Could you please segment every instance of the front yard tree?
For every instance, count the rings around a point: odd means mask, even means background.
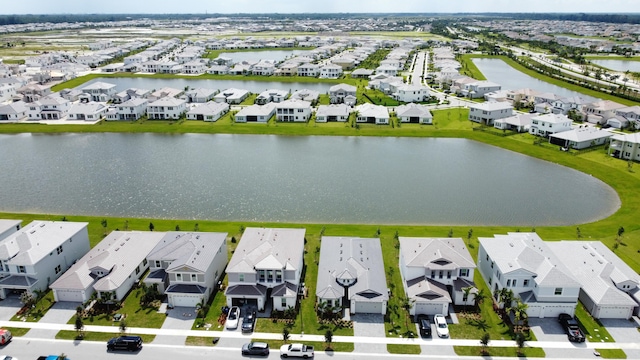
[[[490,336],[488,333],[484,333],[482,337],[481,338],[480,342],[482,346],[482,354],[485,355],[487,354],[487,347],[490,341]]]
[[[331,345],[333,337],[333,333],[332,330],[328,329],[325,333],[325,342],[327,343],[327,347],[330,349],[331,349]]]

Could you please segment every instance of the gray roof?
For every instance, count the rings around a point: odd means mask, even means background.
[[[0,259],[7,260],[7,264],[12,265],[35,265],[43,258],[48,255],[58,247],[65,243],[69,239],[87,228],[88,223],[83,222],[33,221],[19,231],[8,236],[0,242]]]
[[[206,102],[195,107],[189,111],[188,110],[188,114],[214,115],[217,115],[225,111],[229,110],[229,105],[225,102],[219,102],[221,103],[213,102]]]
[[[573,276],[564,264],[544,241],[535,233],[509,233],[506,235],[495,235],[494,238],[479,238],[480,244],[495,263],[498,268],[504,275],[519,270],[529,271],[532,275],[537,275],[534,280],[539,286],[550,287],[580,287],[579,283]]]
[[[18,101],[2,106],[0,106],[0,114],[16,114],[23,113],[27,111],[27,104],[22,101]]]
[[[366,103],[356,107],[357,113],[358,111],[359,116],[364,117],[373,117],[379,119],[389,119],[389,114],[388,110],[385,106],[379,105],[375,105],[370,103]]]
[[[130,275],[134,272],[136,267],[144,260],[151,250],[155,247],[165,234],[161,232],[121,231],[114,231],[93,248],[50,286],[53,289],[66,289],[85,290],[95,282],[94,289],[101,291],[112,291],[121,286]],[[97,278],[96,271],[102,271],[108,273],[102,277]]]
[[[228,287],[225,291],[225,296],[265,296],[267,292],[266,286],[259,284],[243,284],[241,285],[236,285]]]
[[[505,102],[489,101],[491,102],[478,103],[470,104],[469,107],[486,111],[492,111],[509,109],[513,109],[513,105],[509,102]]]
[[[343,280],[348,281],[355,280],[355,283],[348,288],[348,298],[360,301],[387,301],[388,297],[386,279],[380,239],[376,238],[336,237],[328,237],[324,236],[321,241],[320,259],[316,289],[316,295],[325,299],[344,294],[344,288],[337,282]]]
[[[626,293],[615,286],[623,282],[636,285],[632,287],[637,289],[640,282],[640,276],[600,241],[561,241],[547,243],[552,251],[562,258],[572,275],[576,277],[580,283],[583,291],[598,305],[637,306],[636,302]],[[566,257],[565,254],[572,254]]]
[[[195,294],[205,294],[208,288],[195,284],[172,284],[166,289],[165,293],[177,293],[182,294],[186,293]]]
[[[103,82],[96,82],[85,86],[80,89],[84,91],[93,90],[104,90],[111,89],[116,87],[116,85],[114,84]]]
[[[255,273],[255,269],[276,269],[299,270],[297,267],[302,261],[304,249],[304,240],[306,229],[280,228],[251,228],[246,228],[230,261],[227,268],[227,273],[239,272],[240,273]]]
[[[344,104],[333,104],[329,105],[322,105],[318,106],[316,113],[316,117],[321,116],[349,116],[350,109],[348,105]]]
[[[410,103],[405,105],[401,105],[396,108],[396,113],[398,117],[408,117],[406,116],[420,117],[433,118],[433,117],[427,106],[420,104]]]
[[[185,266],[196,271],[205,272],[211,265],[216,255],[221,248],[226,252],[226,239],[227,233],[207,232],[168,232],[148,254],[147,259],[151,261],[169,261],[171,263],[166,270],[170,271],[181,268]]]
[[[357,89],[355,86],[350,85],[341,83],[330,87],[329,90],[331,92],[343,91],[348,92],[353,92],[355,93]]]
[[[417,278],[407,281],[407,297],[414,299],[418,298],[423,301],[426,300],[436,302],[442,302],[451,303],[452,301],[451,297],[445,285],[431,279],[422,276]]]
[[[0,219],[0,234],[2,234],[16,228],[21,225],[22,221],[23,220],[8,220]]]
[[[407,267],[416,267],[434,270],[454,270],[462,268],[475,269],[476,265],[464,243],[461,238],[423,238],[399,237],[400,251]]]
[[[298,293],[298,286],[289,282],[285,282],[283,283],[278,285],[273,288],[271,295],[273,297],[296,297]]]
[[[570,141],[579,142],[591,141],[603,138],[607,138],[613,136],[614,134],[608,131],[596,128],[597,127],[584,127],[549,135],[551,137]]]

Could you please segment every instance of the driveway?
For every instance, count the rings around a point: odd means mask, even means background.
[[[443,345],[439,342],[438,346],[433,346],[434,339],[440,339],[437,335],[432,315],[429,315],[428,317],[431,323],[432,337],[419,337],[427,343],[420,344],[421,350],[421,354],[427,354],[435,356],[450,356],[451,358],[458,357],[454,350],[453,345]],[[420,335],[419,325],[418,323],[414,323],[415,327],[416,334]],[[450,324],[454,321],[450,318],[446,321]],[[457,317],[456,320],[457,323]]]
[[[185,307],[176,307],[166,312],[167,316],[161,328],[161,329],[180,330],[189,330],[192,328],[196,318],[196,312],[195,308]],[[157,335],[153,341],[154,344],[173,345],[184,345],[186,340],[186,336],[168,335]]]
[[[354,334],[355,337],[386,337],[385,331],[383,315],[375,314],[355,314],[350,316],[353,322]],[[354,352],[383,354],[388,353],[386,344],[375,344],[357,343],[354,344]]]
[[[56,302],[39,321],[43,323],[66,324],[76,313],[76,308],[82,304],[75,302]],[[24,337],[32,337],[46,339],[54,339],[59,330],[39,329],[30,329]]]
[[[640,332],[636,329],[640,327],[640,320],[638,317],[634,317],[630,320],[610,319],[602,319],[600,320],[610,334],[617,343],[640,343]],[[628,349],[624,351],[627,355],[627,358],[632,359],[640,359],[640,350],[634,350]]]
[[[530,328],[534,333],[538,341],[561,341],[568,342],[567,336],[560,324],[556,318],[529,318],[528,323]]]
[[[22,306],[22,304],[19,299],[19,297],[14,295],[15,296],[9,296],[5,299],[0,302],[0,320],[4,321],[8,321],[19,311]]]

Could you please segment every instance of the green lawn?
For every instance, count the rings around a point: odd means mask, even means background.
[[[69,331],[65,330],[59,331],[56,335],[55,339],[68,340],[75,340],[98,341],[103,341],[105,342],[114,337],[120,336],[122,334],[115,329],[113,333],[95,332],[84,332],[82,338],[78,338],[78,332],[74,331]],[[150,343],[155,339],[155,335],[154,335],[127,333],[127,335],[136,335],[141,337],[144,343]]]
[[[522,349],[522,356],[518,355],[516,347],[488,347],[485,355],[481,354],[482,346],[454,346],[455,353],[460,356],[472,356],[495,357],[507,357],[536,358],[542,358],[547,356],[542,348],[534,348],[526,347]]]
[[[395,344],[394,344],[387,344],[387,351],[392,354],[411,354],[416,355],[421,354],[421,347],[418,345]]]
[[[583,330],[588,341],[593,342],[616,342],[606,329],[598,320],[593,318],[586,310],[581,302],[578,302],[575,314],[582,330]]]
[[[626,353],[621,349],[594,349],[599,352],[601,358],[614,359],[626,359],[627,357]]]
[[[50,289],[49,289],[42,297],[28,313],[20,315],[14,315],[11,319],[11,321],[15,321],[38,322],[44,315],[53,305],[55,303],[53,293]],[[13,334],[17,337],[19,335]]]
[[[205,346],[212,347],[216,345],[217,344],[213,342],[213,337],[204,337],[188,336],[185,342],[185,345],[190,346]]]
[[[305,341],[304,344],[307,345],[314,346],[314,351],[337,352],[353,352],[354,348],[354,344],[352,343],[342,342],[338,343],[334,342],[329,345],[329,344],[322,342],[313,342]],[[269,340],[253,339],[250,341],[256,341],[265,342],[269,344],[272,353],[279,353],[280,347],[285,343],[281,340]],[[292,343],[290,340],[288,343]]]

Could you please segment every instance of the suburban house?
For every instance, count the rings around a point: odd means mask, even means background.
[[[620,109],[627,108],[627,106],[614,102],[610,100],[598,100],[598,101],[584,105],[583,107],[583,111],[586,115],[586,118],[588,122],[596,124],[603,124],[610,118],[615,116],[615,112]]]
[[[422,85],[416,84],[403,84],[398,86],[397,85],[395,92],[392,93],[392,97],[396,100],[409,103],[410,102],[422,102],[428,100],[429,96],[429,92],[427,87]]]
[[[374,74],[374,70],[368,69],[360,68],[351,72],[351,74],[350,74],[352,78],[362,78],[367,79],[372,75]]]
[[[356,92],[357,88],[354,86],[346,84],[336,84],[338,85],[331,86],[329,90],[330,102],[332,104],[339,104],[344,103],[350,106],[355,105],[356,99]]]
[[[201,60],[193,60],[183,64],[183,72],[186,74],[203,74],[206,72],[207,68],[206,64]]]
[[[220,92],[214,96],[214,102],[226,102],[229,104],[239,104],[243,101],[249,96],[249,91],[241,89],[230,88]]]
[[[113,98],[116,93],[116,86],[117,85],[103,82],[95,82],[95,83],[87,85],[81,88],[81,91],[89,95],[89,101],[100,102],[107,102]]]
[[[403,123],[411,123],[428,124],[432,124],[433,117],[427,106],[413,103],[407,104],[396,107],[396,115],[399,121]]]
[[[229,111],[230,106],[226,103],[206,102],[207,103],[200,104],[187,112],[187,119],[193,120],[216,121],[225,114]]]
[[[228,306],[248,304],[256,307],[262,312],[271,304],[274,311],[284,311],[290,307],[295,309],[300,285],[301,274],[303,270],[305,229],[255,228],[250,227],[245,229],[236,249],[227,267],[228,286],[225,292]],[[266,304],[270,298],[272,303]]]
[[[579,299],[589,313],[596,319],[612,318],[617,319],[629,319],[634,315],[638,315],[640,307],[640,276],[600,241],[554,241],[547,244],[558,257],[562,257],[563,261],[573,276],[577,279],[581,286]]]
[[[87,103],[77,103],[72,106],[69,111],[68,116],[68,120],[91,121],[98,121],[105,117],[108,107],[104,103],[94,102]]]
[[[323,304],[332,308],[341,308],[348,309],[351,314],[369,313],[385,315],[389,298],[381,246],[379,238],[329,237],[323,235],[321,243],[320,256],[316,289],[316,297],[318,308]]]
[[[179,119],[186,111],[186,101],[172,97],[165,97],[158,100],[152,102],[147,105],[147,115],[150,120]]]
[[[29,104],[22,101],[16,101],[18,102],[13,102],[6,105],[0,105],[0,121],[15,122],[26,119],[28,117],[27,112],[28,106]]]
[[[611,137],[611,142],[608,150],[608,154],[612,156],[620,159],[629,160],[640,161],[640,134],[636,133],[631,133],[627,134],[616,134]]]
[[[216,95],[217,91],[212,89],[199,88],[197,89],[192,89],[185,92],[185,95],[188,103],[205,103],[209,101],[213,100],[214,96]]]
[[[375,73],[378,74],[382,74],[390,76],[397,76],[401,69],[395,66],[391,65],[380,65],[375,69]]]
[[[159,232],[135,231],[113,231],[80,259],[56,281],[50,286],[53,291],[54,299],[58,301],[87,302],[95,292],[96,297],[108,301],[121,301],[149,267],[146,257],[162,238],[165,233]]]
[[[40,98],[38,101],[29,104],[27,112],[29,120],[59,120],[66,117],[71,106],[71,102],[59,96],[54,94]]]
[[[498,129],[515,131],[519,133],[528,132],[532,122],[532,118],[539,114],[523,113],[514,113],[514,115],[509,117],[498,119],[494,121],[494,127]]]
[[[255,104],[262,105],[266,104],[270,102],[279,103],[287,99],[290,95],[288,91],[286,90],[271,89],[263,92],[258,95],[255,100]]]
[[[621,116],[630,121],[635,123],[635,128],[639,128],[640,120],[640,106],[633,106],[631,107],[627,107],[619,109],[618,108],[615,112],[616,115]]]
[[[312,105],[316,103],[318,100],[320,93],[317,91],[306,89],[296,90],[291,96],[290,99],[295,99],[307,101],[312,103]]]
[[[114,108],[107,111],[107,120],[129,120],[133,121],[139,119],[146,114],[148,100],[142,98],[138,98],[134,97],[118,105]]]
[[[379,105],[375,105],[370,103],[366,103],[356,107],[357,116],[356,117],[356,122],[361,123],[372,123],[378,125],[389,125],[389,114],[388,110],[385,106]]]
[[[327,64],[329,65],[322,66],[320,69],[320,78],[325,78],[336,79],[340,78],[343,74],[343,69],[341,66],[333,64]]]
[[[522,302],[528,305],[527,314],[529,318],[557,317],[561,313],[574,314],[581,285],[571,273],[561,258],[535,233],[521,233],[517,232],[504,235],[496,235],[492,238],[479,238],[478,269],[494,295],[499,291],[505,288],[512,291],[515,297],[520,298]],[[512,304],[505,304],[506,308]]]
[[[467,97],[476,98],[483,98],[487,93],[494,92],[501,90],[501,85],[488,81],[477,81],[471,83],[465,84],[463,88],[461,88],[460,92],[463,96]]]
[[[235,114],[235,121],[243,123],[246,122],[253,122],[266,123],[275,115],[276,111],[276,103],[268,103],[264,105],[253,105],[244,107],[239,111]]]
[[[226,239],[227,233],[201,232],[168,232],[149,253],[147,257],[150,271],[144,281],[147,286],[157,286],[159,293],[167,296],[167,301],[171,306],[194,307],[199,303],[207,303],[218,281],[224,274],[224,270],[228,260]]]
[[[316,122],[321,122],[338,121],[343,122],[348,121],[350,113],[350,107],[345,104],[333,104],[329,105],[322,105],[318,106],[316,113]]]
[[[71,267],[74,262],[89,251],[90,245],[87,228],[88,224],[83,222],[34,221],[21,229],[9,235],[0,241],[0,298],[4,299],[13,291],[24,292],[45,291],[52,282],[59,278],[66,271]]]
[[[508,102],[486,102],[484,103],[480,103],[469,105],[469,120],[486,125],[493,126],[495,120],[501,119],[513,116],[513,106]]]
[[[301,100],[294,100],[290,99],[276,104],[276,120],[280,121],[293,122],[305,122],[309,120],[311,116],[311,103],[307,101]]]
[[[251,68],[251,72],[253,75],[257,75],[268,76],[274,75],[275,71],[276,70],[274,61],[270,60],[260,60],[258,63],[254,64]]]
[[[314,77],[318,77],[321,73],[320,66],[316,64],[310,63],[305,63],[307,64],[302,64],[298,66],[297,73],[298,76]]]
[[[585,149],[594,146],[605,144],[614,133],[591,126],[585,126],[574,129],[549,135],[549,143],[560,146],[566,149],[572,148],[575,149]]]
[[[524,89],[512,90],[508,90],[506,94],[507,101],[511,101],[514,106],[517,102],[521,105],[526,106],[535,102],[535,96],[540,94],[539,91],[528,88],[522,88]]]
[[[1,240],[14,233],[15,233],[21,229],[22,225],[22,220],[18,220],[0,219],[0,240]]]
[[[536,116],[531,119],[531,125],[529,129],[530,134],[544,137],[548,137],[549,135],[571,130],[572,120],[567,117],[566,115],[549,113],[550,114],[545,114]]]
[[[464,305],[473,304],[474,294],[478,291],[473,280],[476,266],[469,252],[461,238],[423,238],[399,237],[400,249],[399,263],[405,294],[411,299],[412,305],[410,311],[410,315],[428,314],[426,315],[449,314],[451,305]]]
[[[151,102],[161,99],[166,97],[175,98],[181,97],[185,93],[185,89],[178,89],[169,87],[165,87],[158,90],[151,92],[147,97],[147,99]]]

